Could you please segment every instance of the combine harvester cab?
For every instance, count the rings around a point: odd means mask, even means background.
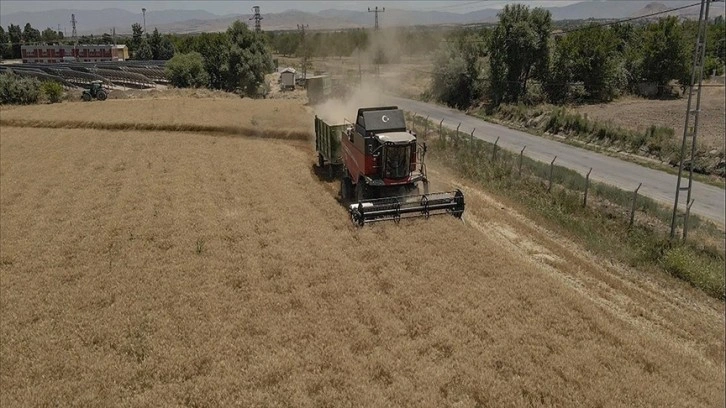
[[[367,223],[388,220],[398,221],[403,218],[424,217],[440,214],[450,214],[460,219],[465,209],[464,197],[461,191],[429,193],[425,164],[426,144],[419,144],[415,133],[407,130],[403,111],[394,106],[359,109],[355,124],[346,123],[339,142],[340,158],[329,161],[343,164],[343,176],[341,180],[341,197],[347,204],[352,221],[361,226]],[[319,157],[325,156],[324,147],[333,144],[323,140],[341,129],[341,125],[330,126],[316,117],[316,141]],[[424,193],[420,194],[419,183],[423,184]]]

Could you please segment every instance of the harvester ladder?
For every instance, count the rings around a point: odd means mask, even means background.
[[[692,197],[693,175],[696,157],[697,140],[701,102],[701,97],[707,34],[709,9],[710,3],[714,0],[702,0],[700,8],[698,31],[694,53],[688,99],[682,143],[679,156],[680,160],[675,195],[670,234],[671,239],[675,238],[678,217],[683,217],[682,239],[686,240],[688,231],[688,219],[690,212],[690,207],[693,202]],[[679,200],[682,192],[686,192],[686,209],[684,213],[679,213]],[[689,174],[685,181],[683,175],[684,167]],[[695,109],[693,102],[695,94]]]

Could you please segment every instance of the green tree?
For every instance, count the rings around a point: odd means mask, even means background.
[[[224,74],[225,84],[225,89],[229,91],[240,90],[249,95],[255,95],[259,86],[264,82],[264,76],[274,70],[274,65],[270,54],[261,35],[256,34],[248,29],[247,25],[237,20],[228,28],[227,33],[229,40],[228,69]]]
[[[499,22],[492,34],[490,46],[490,96],[495,105],[505,102],[517,102],[526,93],[527,81],[531,78],[545,79],[548,66],[549,37],[551,32],[551,17],[549,11],[537,8],[531,11],[527,6],[516,4],[504,6],[503,11],[499,13]]]
[[[10,58],[17,59],[21,58],[21,49],[22,35],[22,31],[19,25],[10,24],[8,28],[8,38],[11,45],[11,54]]]
[[[192,87],[203,87],[208,85],[209,77],[204,67],[204,61],[202,56],[198,51],[185,54],[178,54],[172,57],[165,65],[165,71],[168,78],[173,86],[181,88]]]
[[[162,60],[168,60],[175,55],[175,49],[171,39],[167,36],[162,39],[158,52],[157,59]]]
[[[151,60],[153,57],[152,50],[146,39],[147,38],[142,38],[140,44],[138,48],[134,54],[134,59],[139,60]]]
[[[0,26],[0,59],[6,59],[11,57],[11,50],[9,38],[2,26]]]
[[[620,53],[625,53],[628,48],[631,48],[633,43],[637,39],[637,34],[635,29],[632,24],[628,23],[619,23],[611,26],[611,30],[617,39],[617,51]]]
[[[26,23],[22,33],[22,40],[27,43],[33,43],[41,41],[41,35],[40,31],[32,27],[30,23]]]
[[[142,42],[143,36],[143,30],[142,26],[138,23],[134,23],[132,26],[132,36],[131,40],[128,44],[129,51],[133,53],[137,51],[140,47]]]
[[[474,42],[465,40],[458,43],[444,43],[434,56],[434,71],[431,84],[431,94],[437,100],[457,109],[465,109],[482,96],[482,83],[480,75],[479,57],[480,53]]]
[[[707,53],[714,58],[718,60],[721,65],[726,64],[726,24],[724,16],[717,16],[709,26],[708,28],[707,49]]]
[[[287,56],[296,54],[300,45],[301,41],[300,36],[298,35],[287,33],[283,33],[275,39],[274,47],[278,53]]]
[[[658,94],[662,95],[666,85],[672,80],[679,80],[683,86],[690,82],[688,54],[684,41],[684,31],[677,18],[673,16],[661,19],[657,23],[647,26],[641,38],[642,63],[640,67],[641,80],[658,83],[659,89]]]
[[[104,44],[113,44],[114,40],[112,36],[111,35],[107,33],[103,33],[101,37],[101,43]]]
[[[58,32],[50,28],[46,28],[41,34],[41,40],[44,42],[52,42],[58,40]]]
[[[162,42],[162,38],[157,28],[155,28],[148,41],[152,51],[152,59],[156,60],[160,59],[159,56]]]
[[[213,89],[225,89],[225,80],[228,69],[228,62],[230,45],[229,44],[229,39],[226,33],[203,33],[190,39],[188,48],[182,46],[183,51],[179,52],[187,52],[194,51],[198,52],[203,56],[205,69],[209,77],[209,87]]]
[[[556,41],[547,80],[544,83],[544,89],[550,102],[554,104],[561,104],[565,102],[568,96],[572,79],[572,63],[573,57],[571,54],[572,49],[564,43],[564,38],[559,37]]]
[[[611,100],[616,94],[620,87],[620,65],[621,61],[617,49],[619,42],[613,30],[597,25],[591,25],[568,34],[558,45],[559,55],[559,64],[568,64],[571,75],[571,80],[583,83],[587,98],[591,100],[604,101]],[[567,61],[562,57],[566,55]]]

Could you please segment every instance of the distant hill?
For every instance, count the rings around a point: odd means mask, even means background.
[[[670,3],[652,2],[632,14],[633,17],[640,17],[649,15],[655,13],[661,13],[673,8],[677,8],[679,5],[673,5]],[[675,16],[687,19],[698,19],[700,9],[699,5],[698,6],[690,7],[650,17],[650,19],[657,19],[666,16]],[[720,15],[724,15],[724,2],[716,3],[711,3],[710,7],[709,18],[712,18]]]
[[[661,13],[669,9],[669,7],[662,3],[656,2],[651,2],[653,3],[648,3],[645,7],[639,10],[632,14],[633,17],[639,17],[655,13]]]
[[[115,26],[117,34],[129,34],[133,23],[143,23],[143,14],[116,9],[94,10],[71,10],[65,9],[39,12],[23,12],[0,15],[0,25],[7,27],[10,23],[24,25],[29,21],[33,27],[42,30],[47,27],[57,28],[58,23],[70,35],[70,15],[74,13],[78,22],[78,34],[100,34],[111,31]],[[595,0],[580,2],[565,6],[547,8],[552,14],[554,20],[615,19],[641,16],[694,3],[694,0],[676,0],[664,2],[629,0]],[[263,30],[295,30],[298,24],[307,24],[310,30],[329,30],[373,26],[373,15],[361,6],[360,10],[349,10],[329,9],[314,13],[297,10],[290,10],[279,13],[265,13],[262,2]],[[220,16],[201,10],[163,10],[146,12],[146,24],[149,31],[156,27],[162,32],[188,33],[224,31],[237,18],[251,26],[250,14]],[[451,24],[494,23],[500,10],[490,8],[461,14],[445,11],[422,11],[388,8],[379,17],[382,27],[399,26]],[[686,18],[698,17],[698,6],[676,12],[678,16]],[[712,3],[712,16],[724,15],[724,2]],[[533,7],[537,3],[527,3]],[[305,6],[303,1],[299,6]]]
[[[75,14],[79,35],[92,34],[111,33],[112,29],[116,28],[117,33],[130,32],[132,24],[136,23],[143,24],[143,16],[141,12],[135,13],[126,10],[109,8],[101,10],[60,9],[40,12],[21,12],[6,14],[0,14],[0,24],[6,29],[9,24],[18,24],[22,27],[29,22],[33,27],[42,30],[48,27],[56,29],[59,25],[69,36],[72,30],[71,25],[71,14]],[[162,11],[146,11],[146,21],[147,29],[151,31],[156,26],[182,21],[195,20],[209,20],[218,19],[222,17],[202,10],[166,10]]]

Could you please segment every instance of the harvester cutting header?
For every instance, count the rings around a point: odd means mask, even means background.
[[[348,210],[353,221],[361,226],[368,222],[388,220],[398,221],[402,218],[423,217],[439,214],[451,214],[460,219],[464,211],[464,199],[462,191],[429,193],[425,165],[426,143],[419,144],[415,133],[407,129],[403,111],[394,106],[358,109],[355,124],[346,120],[343,124],[331,125],[316,116],[315,120],[317,153],[320,168],[328,164],[331,175],[336,167],[342,166],[340,196],[348,204]],[[419,190],[419,184],[423,185],[423,195]]]

